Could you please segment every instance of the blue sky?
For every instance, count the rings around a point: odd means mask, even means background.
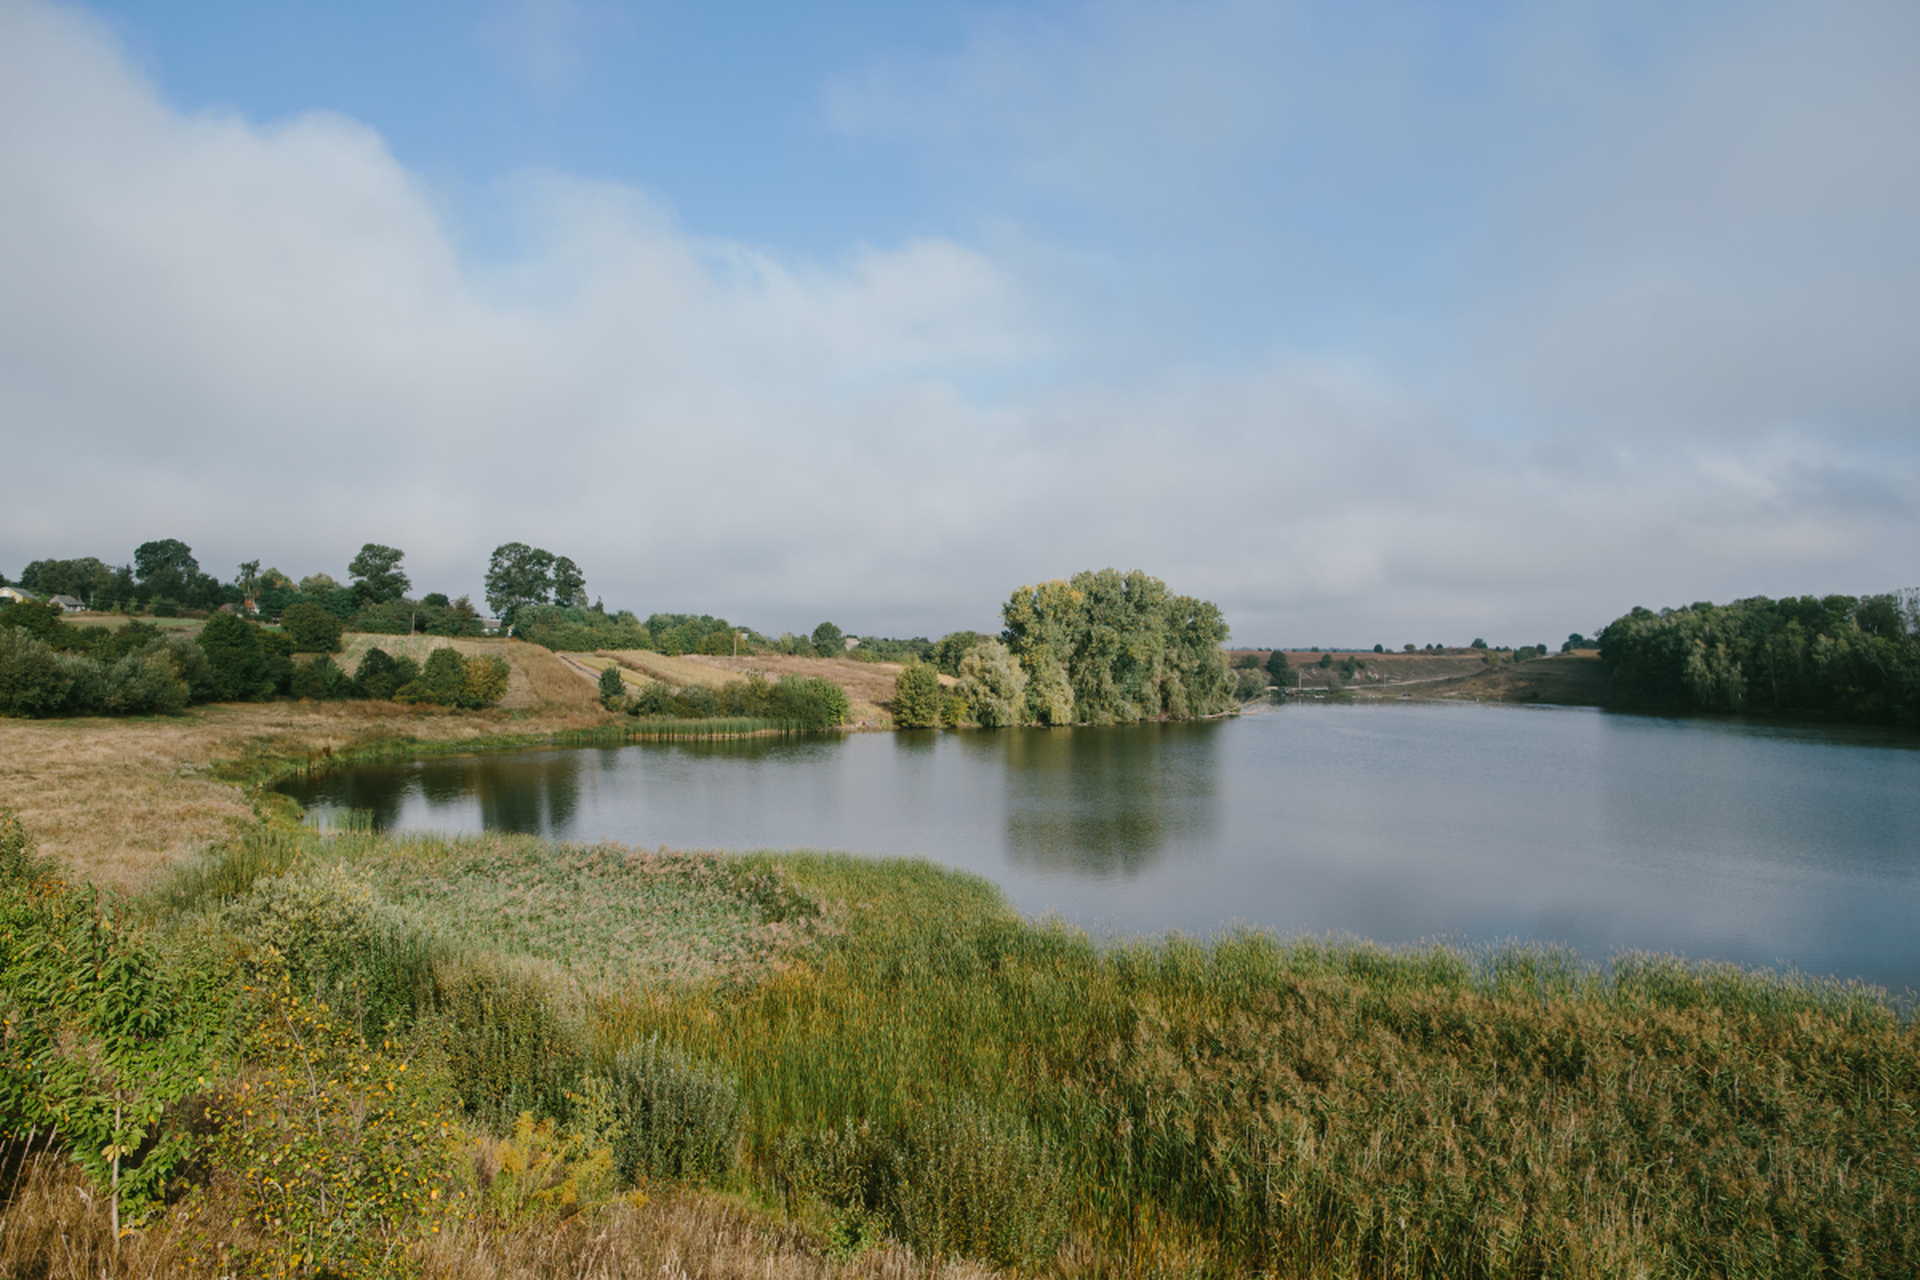
[[[1917,507],[1920,97],[1909,69],[1920,17],[1910,4],[730,4],[520,0],[491,4],[0,3],[0,427],[14,471],[85,482],[84,520],[59,485],[37,486],[0,508],[0,570],[49,554],[123,560],[148,537],[184,537],[216,572],[243,558],[336,574],[364,540],[406,547],[417,584],[474,594],[492,545],[522,539],[574,556],[609,606],[720,612],[768,631],[837,623],[900,635],[989,626],[1013,586],[1094,566],[1140,567],[1221,603],[1243,643],[1552,642],[1638,605],[1920,584]]]

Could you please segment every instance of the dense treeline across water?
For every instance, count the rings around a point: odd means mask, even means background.
[[[387,1274],[401,1258],[430,1263],[446,1235],[521,1230],[618,1200],[637,1181],[712,1185],[787,1210],[848,1252],[889,1234],[928,1258],[956,1254],[1065,1274],[1482,1277],[1910,1275],[1920,1266],[1920,1040],[1871,990],[1636,955],[1597,970],[1548,950],[1384,949],[1255,935],[1110,944],[1016,915],[988,883],[921,862],[799,854],[724,858],[494,836],[444,838],[262,828],[178,872],[137,913],[108,911],[34,861],[25,831],[0,813],[0,1002],[23,1032],[0,1041],[0,1135],[50,1140],[149,1226],[124,1248],[185,1222],[163,1274],[265,1273],[290,1256],[300,1273]],[[56,1252],[71,1241],[14,1212],[0,1265],[31,1274],[33,1240]],[[118,1072],[148,1072],[136,1100]],[[162,1190],[198,1189],[163,1209]]]
[[[1655,612],[1640,607],[1611,623],[1600,636],[1601,655],[1613,686],[1626,698],[1650,708],[1791,714],[1906,726],[1920,724],[1920,591],[1857,597],[1838,595],[1774,600],[1759,596],[1722,606],[1706,603]]]

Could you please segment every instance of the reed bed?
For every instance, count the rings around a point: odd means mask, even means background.
[[[554,740],[561,745],[574,746],[615,745],[641,741],[714,740],[782,735],[799,731],[794,727],[779,721],[750,717],[720,717],[685,719],[662,717],[557,734]]]
[[[348,824],[331,832],[265,829],[176,874],[152,899],[154,913],[201,941],[224,928],[245,955],[270,957],[368,1042],[411,1045],[409,1086],[456,1100],[490,1153],[450,1231],[422,1232],[411,1256],[429,1275],[622,1274],[635,1237],[610,1169],[678,1170],[752,1205],[761,1243],[751,1268],[713,1261],[707,1274],[826,1274],[838,1258],[864,1274],[901,1274],[951,1256],[1062,1276],[1230,1275],[1495,1277],[1909,1275],[1920,1273],[1920,1033],[1883,991],[1639,953],[1596,965],[1550,947],[1385,949],[1352,939],[1280,939],[1260,933],[1108,941],[1013,913],[990,883],[927,863],[800,852],[727,857],[500,838],[389,837]],[[658,1204],[679,1195],[658,1171],[641,1182]],[[529,1225],[530,1204],[584,1207]]]

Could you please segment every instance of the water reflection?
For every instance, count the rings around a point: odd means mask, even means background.
[[[1152,867],[1167,852],[1171,836],[1177,832],[1182,843],[1207,841],[1217,827],[1214,753],[1216,725],[1157,725],[1136,729],[1081,729],[1043,733],[997,734],[988,739],[1003,752],[1008,788],[1005,804],[1004,837],[1011,861],[1037,870],[1099,876],[1134,876]]]
[[[379,826],[404,829],[495,830],[688,848],[828,848],[875,855],[921,855],[995,879],[1019,908],[1128,932],[1209,931],[1236,920],[1286,933],[1348,932],[1393,944],[1440,936],[1472,941],[1517,937],[1569,944],[1594,957],[1637,947],[1920,987],[1920,753],[1916,739],[1555,710],[1410,705],[1391,707],[1296,707],[1222,724],[741,740],[483,755],[343,770],[286,787],[318,819],[334,808],[368,809]]]

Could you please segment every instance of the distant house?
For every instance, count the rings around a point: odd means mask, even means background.
[[[861,637],[850,635],[842,636],[844,651],[850,651],[857,647],[861,641]]]
[[[11,586],[0,586],[0,600],[5,600],[17,603],[25,603],[33,601],[36,597],[30,592]]]
[[[485,633],[489,635],[499,634],[503,626],[502,619],[483,617],[478,620]]]
[[[72,613],[85,611],[87,607],[83,602],[69,595],[63,594],[55,594],[49,598],[50,603],[58,606],[65,612]]]

